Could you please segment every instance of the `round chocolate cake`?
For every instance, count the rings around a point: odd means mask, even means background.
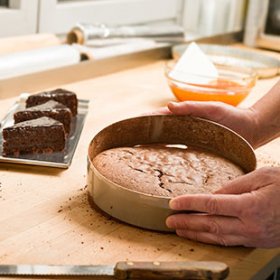
[[[185,194],[204,193],[211,193],[220,188],[229,181],[239,176],[244,174],[241,168],[224,158],[208,151],[192,147],[183,147],[160,145],[148,145],[133,147],[123,147],[107,150],[101,153],[94,158],[93,163],[97,170],[104,176],[115,183],[125,188],[148,194],[157,196],[172,197]]]

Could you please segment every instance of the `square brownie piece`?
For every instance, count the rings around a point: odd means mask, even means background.
[[[42,117],[47,117],[52,118],[62,123],[63,123],[66,134],[70,134],[70,130],[72,114],[70,109],[64,105],[60,103],[53,100],[50,100],[46,102],[46,103],[28,108],[24,110],[19,111],[14,114],[14,119],[15,123],[19,123],[25,121],[34,119]]]
[[[26,101],[26,106],[27,108],[42,104],[50,100],[54,100],[60,103],[61,103],[70,109],[74,117],[75,116],[77,115],[77,110],[78,102],[77,97],[75,93],[64,89],[57,89],[52,91],[42,92],[32,95],[29,96]]]
[[[3,155],[6,156],[10,155],[17,156],[21,154],[27,154],[48,153],[59,152],[64,150],[65,144],[65,132],[63,124],[51,118],[45,117],[36,119],[22,122],[9,127],[3,128]]]

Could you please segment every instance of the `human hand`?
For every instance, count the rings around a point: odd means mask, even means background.
[[[183,102],[170,102],[166,108],[162,108],[152,113],[157,114],[167,114],[186,115],[204,118],[217,122],[230,128],[238,133],[251,143],[253,146],[257,147],[256,140],[256,134],[258,131],[257,115],[253,108],[245,109],[239,108],[220,102],[210,102],[188,101]]]
[[[280,168],[274,167],[265,167],[240,177],[230,182],[225,186],[213,194],[184,195],[173,198],[170,202],[171,209],[176,210],[184,210],[204,212],[206,214],[175,214],[168,217],[166,221],[167,226],[176,230],[177,235],[182,237],[201,242],[226,246],[231,246],[242,245],[248,247],[257,247],[270,248],[280,246]]]

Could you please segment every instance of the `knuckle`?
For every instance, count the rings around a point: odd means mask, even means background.
[[[178,223],[177,226],[177,228],[183,229],[187,230],[188,229],[190,225],[187,219],[183,219],[185,218],[183,216]]]
[[[228,243],[224,237],[220,235],[218,235],[217,238],[217,243],[220,245],[224,246],[228,246]]]
[[[209,217],[209,221],[207,227],[209,232],[216,234],[220,234],[221,232],[221,228],[219,224],[217,222],[213,217]]]
[[[210,197],[206,203],[206,207],[208,211],[207,212],[211,214],[217,214],[218,210],[218,206],[217,199],[214,197]]]
[[[189,222],[187,218],[184,214],[177,214],[172,216],[167,219],[167,223],[172,227],[176,229],[188,229],[189,225]]]
[[[260,176],[262,180],[266,182],[267,181],[271,180],[272,176],[273,178],[275,174],[275,172],[274,168],[270,167],[263,167],[257,170],[258,171],[258,175]]]
[[[218,101],[210,101],[209,103],[209,107],[208,109],[210,114],[213,115],[219,116],[223,115],[224,111],[225,111],[224,104],[222,102]]]
[[[216,110],[220,109],[223,110],[224,108],[224,103],[220,101],[210,101],[209,104]]]
[[[192,240],[197,241],[195,242],[199,241],[199,237],[197,232],[194,231],[192,235]]]
[[[186,235],[184,231],[182,230],[178,230],[177,228],[176,233],[179,237],[186,237]]]
[[[198,240],[199,242],[199,237],[198,232],[194,231],[184,230],[176,230],[176,234],[180,237],[183,237],[197,242]]]
[[[260,227],[259,225],[257,232],[256,237],[262,240],[264,240],[268,238],[269,236],[268,237],[268,232],[266,228],[264,227]]]
[[[244,214],[252,220],[253,218],[257,216],[257,209],[254,207],[250,207],[248,210],[247,208]]]
[[[262,208],[260,204],[261,203],[257,198],[254,193],[253,193],[250,199],[247,201],[248,207],[247,206],[244,210],[243,208],[241,214],[243,217],[247,217],[249,220],[254,221],[258,221],[258,219],[260,215],[260,209]]]

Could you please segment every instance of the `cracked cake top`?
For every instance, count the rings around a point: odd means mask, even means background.
[[[157,196],[172,197],[185,194],[204,193],[212,193],[229,181],[239,176],[244,174],[241,168],[228,160],[215,154],[199,148],[189,147],[181,147],[153,144],[134,147],[123,147],[107,150],[101,153],[94,158],[93,163],[99,172],[113,182],[125,188],[144,193]]]

